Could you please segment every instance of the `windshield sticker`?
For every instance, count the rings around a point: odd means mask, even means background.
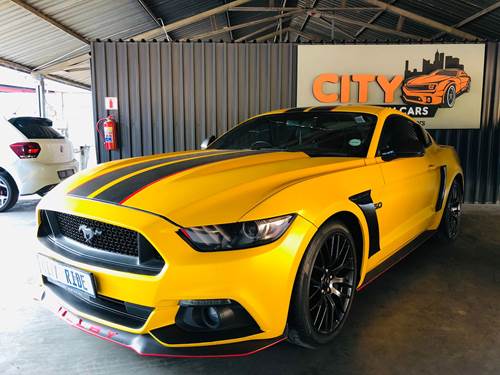
[[[356,139],[352,139],[348,141],[350,142],[348,142],[350,146],[356,147],[361,145],[361,141],[362,140],[354,138]]]

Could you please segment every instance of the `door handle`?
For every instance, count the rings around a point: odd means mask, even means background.
[[[429,169],[433,169],[437,168],[437,166],[433,164],[429,164],[428,167]]]

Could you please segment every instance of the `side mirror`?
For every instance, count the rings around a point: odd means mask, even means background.
[[[380,154],[381,158],[385,161],[389,161],[393,160],[397,158],[397,154],[394,150],[387,147],[382,150]]]
[[[213,136],[207,137],[209,138],[204,139],[200,145],[201,150],[206,150],[211,143],[215,140],[215,136],[211,135]]]

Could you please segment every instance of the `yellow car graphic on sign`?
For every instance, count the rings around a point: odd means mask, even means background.
[[[451,147],[437,145],[427,132],[409,117],[395,109],[364,106],[298,108],[279,110],[253,117],[211,142],[205,150],[180,152],[114,161],[80,173],[60,184],[43,199],[37,208],[39,249],[37,249],[43,285],[42,302],[73,327],[149,356],[237,356],[251,354],[287,339],[299,345],[314,347],[330,342],[343,326],[357,292],[436,232],[447,241],[458,236],[464,179],[457,155]]]

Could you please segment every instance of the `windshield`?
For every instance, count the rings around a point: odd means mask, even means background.
[[[285,151],[302,151],[312,156],[332,156],[365,157],[367,153],[376,123],[377,117],[373,115],[361,113],[335,112],[324,113],[311,112],[307,113],[286,113],[261,116],[247,121],[225,134],[210,145],[209,149],[267,149]]]
[[[453,70],[437,70],[433,73],[436,74],[450,76],[455,76],[457,75],[457,71]]]

